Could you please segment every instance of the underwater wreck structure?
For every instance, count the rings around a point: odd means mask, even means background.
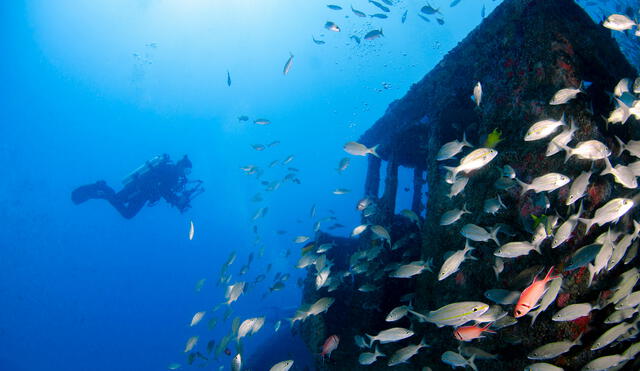
[[[386,112],[358,141],[368,146],[379,145],[380,158],[370,156],[363,194],[375,200],[378,212],[363,218],[363,224],[380,224],[390,232],[390,244],[370,239],[367,231],[359,239],[341,240],[321,232],[315,237],[318,244],[334,240],[339,247],[326,252],[338,270],[350,271],[350,254],[381,243],[383,252],[367,263],[365,273],[347,275],[335,291],[315,290],[315,272],[310,268],[305,285],[303,302],[309,303],[323,296],[335,297],[335,303],[327,313],[307,319],[301,325],[301,333],[308,347],[317,353],[327,336],[338,334],[342,340],[329,359],[316,363],[320,370],[387,370],[389,356],[402,347],[418,343],[423,336],[430,348],[422,349],[410,362],[394,366],[394,370],[449,369],[439,358],[446,351],[458,351],[460,343],[452,334],[453,327],[440,327],[405,317],[396,322],[385,322],[388,311],[404,303],[422,314],[457,301],[480,301],[491,303],[483,294],[491,288],[522,291],[539,271],[552,266],[563,276],[563,288],[555,303],[532,324],[529,317],[520,318],[517,325],[507,327],[469,344],[495,355],[488,359],[479,355],[475,361],[481,370],[521,370],[535,362],[526,357],[536,347],[555,341],[581,339],[582,343],[561,356],[546,361],[568,370],[579,369],[594,358],[623,352],[632,342],[619,343],[594,352],[589,347],[610,326],[603,321],[613,310],[612,304],[575,321],[553,322],[550,315],[569,303],[596,302],[614,285],[621,272],[638,265],[637,259],[597,276],[590,288],[585,266],[570,270],[572,255],[581,247],[592,243],[605,228],[593,228],[587,232],[581,222],[567,242],[552,250],[550,238],[542,242],[542,256],[534,252],[524,257],[504,260],[504,268],[498,275],[494,270],[495,242],[473,242],[476,260],[464,262],[456,275],[439,282],[437,272],[447,251],[462,249],[466,242],[459,229],[468,222],[486,227],[500,226],[499,242],[530,241],[534,222],[558,214],[564,219],[576,212],[577,206],[564,206],[569,185],[551,193],[520,192],[519,186],[496,188],[502,166],[511,165],[519,180],[529,183],[535,177],[555,171],[574,179],[582,172],[592,169],[592,161],[565,159],[564,151],[546,158],[547,141],[523,142],[528,127],[540,120],[562,118],[575,124],[574,143],[596,138],[617,153],[616,135],[625,142],[640,138],[639,122],[631,116],[624,125],[607,123],[606,118],[615,106],[609,94],[621,78],[636,78],[638,72],[625,60],[609,30],[597,24],[572,0],[506,0],[401,98],[390,104]],[[443,165],[455,166],[458,160],[436,161],[436,154],[444,143],[464,137],[476,147],[482,147],[491,132],[498,155],[489,165],[472,173],[463,193],[449,198],[450,185],[446,183]],[[412,328],[415,333],[410,342],[379,344],[379,350],[386,355],[369,366],[359,365],[358,354],[374,350],[361,349],[353,341],[355,335],[375,334],[391,327]],[[609,176],[595,176],[605,167],[602,160],[593,163],[594,174],[583,201],[584,218],[611,198],[635,196],[635,191],[622,188]],[[418,225],[395,213],[398,166],[414,168],[413,212],[424,216]],[[425,272],[411,279],[389,278],[385,267],[402,262],[433,259],[435,273]],[[583,93],[566,105],[549,105],[549,101],[558,89],[585,86]],[[471,212],[453,225],[441,226],[439,222],[443,212],[464,206]],[[483,201],[499,195],[506,207],[493,215],[483,211]],[[479,107],[470,99],[475,84],[481,81],[484,92]],[[633,210],[614,227],[622,232],[630,231]],[[382,161],[387,162],[383,194],[379,196]],[[640,360],[629,360],[625,368],[640,369]],[[374,285],[375,290],[358,290],[366,284]],[[618,157],[625,164],[631,163],[631,156]],[[505,305],[504,309],[512,315],[514,306]],[[425,203],[423,189],[425,181],[428,189]],[[495,144],[498,131],[501,141]]]

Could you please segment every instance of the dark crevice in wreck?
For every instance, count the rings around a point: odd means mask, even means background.
[[[462,225],[472,223],[485,227],[500,225],[514,236],[499,235],[500,241],[530,240],[531,215],[551,214],[554,210],[546,210],[532,192],[521,196],[517,188],[499,192],[493,185],[499,176],[497,169],[507,164],[513,167],[519,179],[526,181],[554,170],[573,178],[592,167],[589,161],[571,160],[565,163],[563,153],[545,158],[547,141],[523,142],[524,133],[535,121],[564,116],[576,124],[575,142],[596,138],[617,151],[614,135],[625,141],[640,138],[637,121],[630,117],[625,125],[607,125],[604,119],[614,107],[608,94],[621,78],[637,76],[637,72],[624,58],[608,30],[594,23],[582,9],[571,0],[506,0],[400,99],[390,104],[386,112],[358,141],[368,146],[379,145],[380,158],[369,156],[364,193],[376,202],[378,212],[363,219],[363,223],[380,224],[390,231],[392,247],[380,240],[372,240],[369,229],[358,238],[340,239],[320,232],[316,237],[317,244],[333,241],[338,245],[327,253],[327,258],[336,264],[331,273],[349,271],[349,259],[354,252],[382,244],[381,254],[368,263],[367,274],[346,274],[336,291],[315,290],[315,269],[309,267],[303,302],[310,303],[324,296],[334,297],[336,302],[327,313],[307,319],[300,325],[305,343],[316,353],[329,335],[338,334],[342,341],[329,360],[317,361],[318,370],[368,370],[387,369],[388,356],[408,343],[380,345],[380,350],[387,355],[369,367],[358,364],[358,355],[364,351],[354,344],[354,335],[374,334],[391,327],[412,327],[417,334],[409,342],[416,345],[424,334],[430,348],[421,351],[410,363],[393,367],[399,370],[416,370],[429,365],[433,370],[450,368],[439,360],[443,352],[458,349],[459,342],[452,336],[452,327],[439,328],[405,318],[395,323],[384,322],[385,315],[394,307],[411,302],[415,309],[424,312],[453,302],[473,300],[489,302],[482,294],[493,287],[522,291],[538,270],[554,265],[564,275],[565,291],[571,303],[597,299],[597,292],[608,289],[625,267],[619,267],[600,276],[589,290],[586,286],[584,270],[564,271],[567,257],[578,248],[592,242],[604,227],[586,234],[582,224],[567,245],[551,250],[548,241],[542,246],[543,254],[508,260],[498,279],[492,268],[495,243],[473,243],[478,261],[466,261],[457,276],[439,282],[436,276],[446,251],[462,249],[466,241],[459,233]],[[549,309],[531,327],[529,318],[473,344],[491,353],[510,356],[476,361],[481,370],[521,370],[533,361],[527,359],[528,352],[545,343],[573,338],[587,329],[582,342],[588,346],[601,333],[603,320],[612,310],[597,311],[588,323],[552,323]],[[482,147],[485,139],[495,129],[500,130],[502,141],[495,146],[499,154],[490,165],[473,173],[462,195],[451,198],[442,165],[452,166],[456,161],[436,162],[436,154],[443,143],[466,136],[475,147]],[[425,212],[420,228],[402,215],[395,215],[398,166],[414,168],[412,209],[418,215]],[[587,215],[602,204],[603,198],[628,196],[633,193],[613,185],[611,177],[595,177],[584,204]],[[622,352],[629,342],[598,352],[589,351],[589,346],[576,347],[553,362],[568,370],[578,369],[590,360],[604,355]],[[391,263],[433,258],[436,274],[427,272],[413,279],[392,279],[383,269]],[[553,106],[548,104],[550,97],[561,88],[578,87],[582,81],[592,82],[591,86],[568,105]],[[439,225],[440,216],[447,211],[464,205],[473,212],[455,225],[444,227]],[[483,213],[483,200],[500,195],[507,208],[494,215]],[[563,217],[573,212],[563,205],[566,189],[549,194],[549,202]],[[478,108],[470,99],[474,84],[480,80],[485,91]],[[383,195],[379,198],[382,161],[387,162]],[[367,294],[357,290],[367,282],[380,288]],[[632,220],[627,217],[617,227],[628,228]],[[639,360],[626,365],[629,369],[640,368]],[[603,169],[601,160],[594,168]]]

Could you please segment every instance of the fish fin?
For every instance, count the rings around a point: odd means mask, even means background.
[[[542,255],[542,252],[540,246],[543,241],[540,241],[532,246],[534,246],[534,251],[535,251],[541,255]]]
[[[614,137],[619,145],[619,150],[617,154],[618,158],[626,149],[626,145],[619,137],[615,136]]]
[[[462,212],[465,213],[471,213],[466,207],[466,201],[463,205]]]
[[[521,181],[516,177],[515,179],[518,184],[522,189],[521,191],[521,195],[523,195],[530,189],[530,185]]]
[[[605,169],[600,172],[600,176],[603,176],[609,174],[613,175],[613,170],[614,170],[610,162],[607,157],[604,158],[605,162]]]
[[[590,263],[588,265],[589,276],[588,285],[589,288],[591,286],[593,279],[594,278],[596,273],[595,268],[595,266]]]
[[[583,218],[578,218],[579,222],[581,222],[585,224],[586,226],[585,230],[585,234],[587,233],[594,223],[593,219]]]
[[[501,245],[497,237],[497,235],[501,227],[499,226],[498,226],[493,229],[491,229],[490,235],[490,239],[492,239],[498,246],[502,246]]]
[[[500,197],[500,195],[497,195],[497,199],[499,203],[502,207],[506,209],[506,205],[503,203]]]
[[[368,346],[370,349],[373,344],[375,340],[374,337],[368,334],[365,334],[366,337],[369,338],[369,344]],[[366,342],[365,343],[366,345]]]
[[[534,311],[531,311],[528,313],[532,318],[530,325],[530,327],[534,327],[533,326],[537,318],[540,313],[539,309]]]
[[[466,132],[463,132],[463,135],[462,144],[467,146],[469,147],[473,147],[467,140],[466,136]]]
[[[380,158],[380,157],[377,152],[377,147],[378,149],[379,144],[374,146],[370,148],[369,149],[369,153],[379,158]]]
[[[553,271],[555,267],[556,266],[552,266],[549,270],[548,272],[543,280],[547,282],[549,281],[560,277],[560,275],[552,276]]]
[[[474,362],[476,356],[474,353],[467,361],[468,365],[475,371],[479,371],[478,370]]]

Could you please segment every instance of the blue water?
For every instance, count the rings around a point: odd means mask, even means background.
[[[420,1],[399,1],[386,20],[356,18],[348,9],[350,2],[334,1],[346,9],[336,12],[315,1],[95,0],[3,1],[0,5],[0,69],[2,117],[0,127],[0,164],[4,170],[0,193],[0,370],[160,370],[172,362],[187,363],[183,349],[189,336],[199,335],[201,352],[209,338],[218,340],[231,330],[231,319],[267,315],[267,323],[259,333],[244,341],[244,359],[261,370],[291,355],[302,364],[320,350],[307,350],[283,322],[281,339],[273,339],[273,323],[300,305],[301,294],[296,282],[305,272],[294,268],[301,247],[292,242],[294,235],[311,235],[314,221],[335,212],[338,222],[348,227],[331,232],[345,237],[360,220],[354,207],[361,194],[367,159],[351,157],[351,166],[341,175],[336,171],[345,141],[356,140],[384,112],[388,104],[401,96],[481,21],[482,2],[488,14],[499,2],[464,0],[453,9],[441,0],[446,22],[443,26],[417,18]],[[192,178],[203,180],[206,191],[184,215],[162,202],[127,221],[100,199],[77,206],[70,201],[71,189],[101,179],[118,189],[122,178],[150,157],[165,152],[176,159],[187,153],[193,162]],[[231,267],[232,281],[252,280],[273,264],[266,280],[232,304],[233,314],[223,323],[224,307],[213,314],[210,310],[224,300],[224,288],[216,286],[221,266],[233,250],[239,255]],[[262,180],[276,180],[288,173],[284,167],[267,168],[267,163],[296,155],[289,165],[299,169],[300,185],[287,182],[274,192],[265,192],[258,179],[244,174],[239,167],[253,163],[266,169]],[[292,274],[284,290],[263,297],[277,272]],[[398,210],[410,206],[410,194],[404,191],[410,170],[401,170]],[[348,37],[382,27],[386,37],[357,44]],[[237,273],[252,252],[256,257],[247,276]],[[208,311],[201,325],[188,327],[194,312]],[[276,139],[282,144],[258,153],[250,144],[266,144]],[[231,357],[223,354],[207,368],[228,367]],[[364,0],[356,0],[353,6],[369,13],[379,12]],[[259,207],[270,207],[267,216],[254,223],[250,220]],[[291,52],[296,57],[287,77],[281,71]],[[337,34],[322,27],[330,19],[343,29]],[[268,118],[273,124],[261,127],[252,123],[255,118]],[[336,188],[349,188],[353,192],[339,196],[330,193]],[[205,324],[213,316],[220,320],[212,332]],[[188,240],[189,221],[195,222],[195,239]],[[202,292],[194,292],[195,283],[206,277]],[[255,203],[249,199],[259,191],[266,201]],[[252,228],[256,223],[261,241],[256,244]],[[410,9],[405,25],[399,21],[404,9]],[[315,219],[308,217],[314,203],[319,211]],[[239,115],[249,115],[250,122],[238,122]],[[227,87],[227,70],[231,74],[232,85]],[[327,43],[314,45],[312,36]]]

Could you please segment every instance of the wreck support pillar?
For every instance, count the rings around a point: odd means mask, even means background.
[[[365,186],[364,192],[365,196],[374,196],[377,200],[379,192],[380,176],[381,159],[372,155],[368,157],[368,165]]]
[[[423,169],[417,167],[414,168],[413,181],[413,187],[412,204],[411,208],[413,212],[414,212],[419,216],[424,208],[424,206],[422,203],[422,194],[423,196],[422,190],[424,185],[426,181],[423,177],[424,173]]]
[[[395,210],[398,181],[398,163],[394,152],[392,153],[387,164],[384,193],[381,199],[382,212],[383,212],[385,223],[391,223]]]

